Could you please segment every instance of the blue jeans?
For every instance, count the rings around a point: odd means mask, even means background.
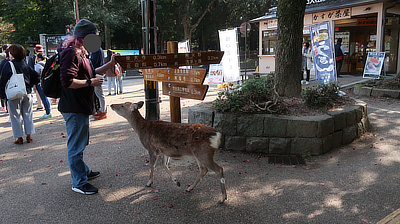
[[[48,99],[45,95],[41,87],[40,83],[36,85],[36,89],[39,94],[40,97],[43,103],[45,108],[46,114],[50,114],[51,112],[51,107],[50,103]]]
[[[88,167],[83,160],[83,152],[85,148],[89,141],[89,115],[78,113],[62,113],[63,117],[66,122],[66,129],[68,136],[67,147],[68,161],[71,174],[72,182],[73,187],[81,187],[87,183],[87,175],[90,171]]]

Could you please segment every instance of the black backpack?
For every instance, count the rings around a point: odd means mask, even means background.
[[[41,87],[44,93],[47,97],[58,98],[60,98],[62,90],[62,87],[60,79],[60,58],[59,54],[56,54],[46,60],[46,62],[42,72],[41,79]]]

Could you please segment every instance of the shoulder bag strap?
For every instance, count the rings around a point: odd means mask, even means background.
[[[13,75],[16,74],[16,71],[14,66],[12,62],[13,61],[9,61],[12,71]]]

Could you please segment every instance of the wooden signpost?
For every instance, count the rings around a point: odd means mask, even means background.
[[[177,42],[168,42],[168,54],[162,54],[138,55],[116,56],[116,59],[121,66],[126,70],[142,69],[144,79],[148,81],[162,81],[162,91],[164,95],[170,95],[170,100],[171,122],[180,122],[180,97],[191,99],[202,100],[204,99],[208,89],[208,85],[202,85],[206,75],[206,69],[179,69],[178,66],[191,66],[211,64],[219,64],[224,53],[223,51],[188,53],[177,53]]]

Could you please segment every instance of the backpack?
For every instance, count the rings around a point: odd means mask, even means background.
[[[62,90],[62,87],[60,79],[60,58],[59,54],[56,54],[51,57],[47,59],[41,75],[41,87],[44,93],[47,97],[58,98],[60,98]]]

